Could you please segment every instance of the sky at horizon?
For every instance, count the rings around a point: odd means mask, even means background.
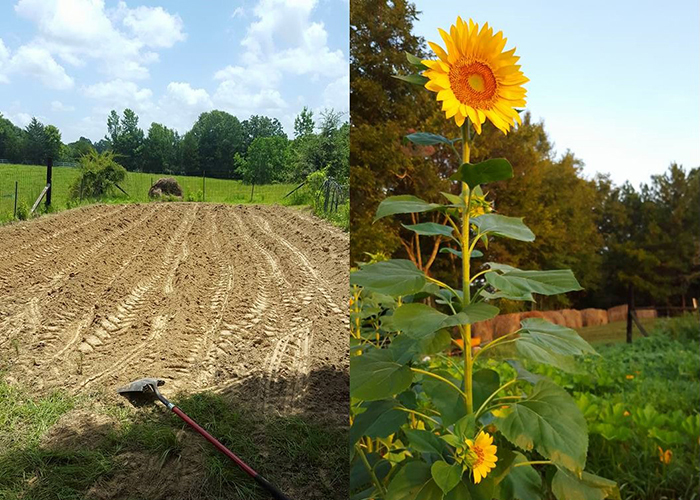
[[[549,0],[531,0],[525,4],[511,0],[466,3],[454,0],[433,1],[416,0],[416,7],[421,12],[412,32],[443,46],[437,27],[448,30],[458,15],[481,24],[487,22],[509,39],[505,49],[516,47],[524,73],[529,78],[527,107],[535,120],[544,120],[545,128],[559,155],[570,149],[584,163],[583,174],[591,179],[597,172],[606,173],[618,184],[628,180],[634,185],[649,181],[651,175],[663,173],[674,160],[688,169],[700,166],[700,3],[689,0],[662,3],[632,0],[576,2],[556,2]]]
[[[205,3],[182,0],[133,0],[128,2],[112,0],[14,0],[0,3],[0,112],[21,128],[27,125],[32,116],[59,128],[66,144],[84,136],[96,141],[105,136],[108,111],[131,108],[139,115],[141,128],[146,132],[151,122],[160,122],[182,133],[189,130],[201,112],[216,109],[226,110],[242,120],[254,114],[279,118],[287,133],[292,136],[294,118],[305,105],[314,110],[316,118],[327,108],[349,113],[348,27],[349,0],[211,0]]]

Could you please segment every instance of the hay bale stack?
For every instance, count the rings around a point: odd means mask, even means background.
[[[636,309],[635,312],[637,316],[638,320],[639,319],[657,318],[658,314],[657,310],[650,308],[646,309]]]
[[[520,328],[520,317],[521,313],[513,313],[509,314],[501,315],[493,318],[493,338],[497,338],[516,331]]]
[[[540,318],[544,319],[545,317],[544,313],[540,311],[529,311],[521,313],[520,314],[520,320],[526,319],[529,318]]]
[[[565,317],[563,316],[562,312],[558,311],[543,311],[543,317],[548,321],[554,324],[562,326],[567,326]]]
[[[604,325],[608,323],[608,315],[606,310],[590,308],[581,311],[581,315],[583,320],[583,327]]]
[[[472,333],[473,337],[477,337],[481,339],[482,345],[489,342],[493,339],[494,335],[494,331],[493,318],[488,320],[479,322],[472,324]]]
[[[564,326],[575,329],[581,328],[583,325],[583,320],[581,312],[577,310],[573,309],[565,309],[560,311],[560,312],[564,319]]]
[[[160,178],[149,190],[149,198],[159,198],[163,196],[172,196],[180,198],[184,197],[182,189],[178,183],[174,178]]]
[[[607,310],[608,314],[608,322],[610,323],[620,321],[625,321],[627,317],[628,310],[628,306],[625,304],[610,308]]]

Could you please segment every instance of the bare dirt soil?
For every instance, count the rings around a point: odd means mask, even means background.
[[[6,376],[42,394],[59,387],[71,392],[113,394],[116,388],[140,377],[158,377],[166,380],[165,393],[214,391],[239,397],[262,411],[284,414],[311,413],[343,421],[347,419],[348,397],[347,301],[348,297],[348,235],[298,210],[276,206],[239,206],[192,203],[153,203],[86,207],[0,228],[0,349],[9,368]]]

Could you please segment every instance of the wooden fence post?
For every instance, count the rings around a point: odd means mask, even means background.
[[[630,345],[632,342],[632,335],[633,321],[632,317],[634,309],[634,300],[633,285],[630,283],[628,286],[628,309],[627,314],[626,337],[626,342]]]
[[[13,218],[15,218],[16,220],[17,211],[17,207],[18,187],[18,181],[15,181],[15,186],[14,205],[14,213]]]

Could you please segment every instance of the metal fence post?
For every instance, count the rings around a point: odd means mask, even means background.
[[[206,173],[205,169],[203,169],[202,178],[202,194],[203,192],[202,201],[204,202],[206,198],[206,187],[205,185]]]
[[[13,218],[15,218],[16,220],[17,211],[17,207],[18,187],[18,182],[16,179],[15,184],[14,203],[14,213]]]
[[[46,184],[47,182],[48,189],[46,193],[46,198],[45,205],[47,208],[51,206],[52,184],[52,177],[53,159],[48,157],[47,162],[47,179]]]

